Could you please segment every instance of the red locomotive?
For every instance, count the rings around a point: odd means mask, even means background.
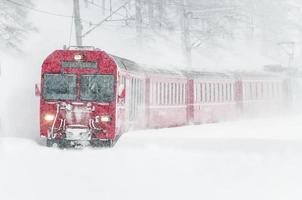
[[[283,104],[287,90],[286,79],[280,76],[268,74],[216,73],[209,73],[198,71],[172,71],[145,67],[129,60],[110,55],[103,51],[95,49],[78,49],[74,50],[57,50],[47,57],[42,66],[40,110],[40,135],[47,138],[47,146],[55,144],[63,147],[74,146],[79,144],[88,143],[94,146],[112,146],[122,133],[130,129],[157,128],[170,127],[219,121],[236,117],[246,110],[258,111],[260,107],[278,105]]]

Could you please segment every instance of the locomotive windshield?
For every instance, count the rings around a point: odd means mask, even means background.
[[[68,74],[44,74],[43,91],[43,95],[44,99],[49,100],[75,100],[76,98],[76,75]]]
[[[112,75],[83,75],[81,76],[80,85],[80,96],[81,100],[93,101],[102,102],[107,102],[105,103],[112,102],[114,99],[114,76]]]

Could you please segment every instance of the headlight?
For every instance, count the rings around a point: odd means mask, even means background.
[[[74,60],[79,61],[81,61],[83,59],[83,55],[79,54],[75,54],[77,55],[74,55]]]
[[[100,116],[100,121],[103,122],[110,122],[111,121],[111,117],[107,115],[103,115],[105,116]]]
[[[47,114],[44,116],[44,120],[47,121],[53,121],[55,117],[55,116],[51,114]]]

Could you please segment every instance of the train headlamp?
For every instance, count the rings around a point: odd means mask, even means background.
[[[47,114],[44,116],[44,120],[47,121],[53,121],[55,117],[55,116],[51,114]]]
[[[104,116],[100,116],[100,121],[103,122],[110,122],[111,121],[111,117],[108,115],[102,115]]]
[[[83,55],[79,54],[75,54],[74,56],[74,60],[79,61],[83,60]]]

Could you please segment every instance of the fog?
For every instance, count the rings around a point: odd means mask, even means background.
[[[192,13],[199,9],[209,8],[214,14],[200,13],[191,23],[191,67],[187,62],[182,45],[178,11],[182,2],[177,0],[143,1],[143,18],[142,43],[138,41],[135,21],[130,19],[127,24],[117,21],[105,22],[83,38],[84,45],[97,47],[112,54],[152,66],[159,66],[165,69],[194,69],[219,72],[239,71],[244,72],[261,72],[264,65],[281,65],[295,70],[293,81],[293,103],[285,109],[273,109],[277,112],[269,112],[267,107],[263,107],[260,115],[244,115],[242,118],[225,122],[167,129],[132,131],[124,135],[113,149],[60,150],[53,148],[46,148],[39,139],[39,97],[35,97],[35,83],[40,83],[40,70],[44,59],[56,49],[62,49],[64,45],[71,46],[75,45],[75,30],[71,16],[73,11],[72,0],[32,0],[35,10],[28,8],[28,20],[35,29],[25,34],[19,45],[20,50],[1,47],[0,56],[0,199],[49,199],[64,198],[81,199],[85,198],[128,199],[203,199],[301,199],[301,142],[301,119],[302,81],[299,75],[301,63],[301,4],[299,0],[211,1],[207,0],[189,1],[186,7]],[[99,8],[90,4],[86,6],[84,0],[80,2],[84,33],[107,16],[109,7],[107,1],[105,13]],[[246,28],[243,15],[229,11],[217,14],[215,8],[225,7],[225,2],[231,2],[233,7],[242,6],[244,12],[254,16],[252,21],[257,25]],[[150,2],[154,3],[154,21],[148,18],[148,6]],[[126,1],[120,0],[112,0],[112,10],[116,9]],[[125,17],[125,8],[113,19]],[[89,0],[100,6],[103,0]],[[166,5],[167,9],[161,14],[161,5]],[[132,13],[136,10],[133,5],[127,9]],[[293,61],[288,55],[294,51]],[[294,46],[288,46],[289,42],[294,42]],[[155,4],[154,2],[165,2],[165,4]],[[253,31],[246,33],[252,27]]]
[[[10,49],[1,51],[1,66],[0,87],[2,96],[1,113],[1,136],[5,135],[37,138],[38,126],[32,126],[30,122],[38,123],[38,98],[34,96],[34,84],[40,82],[40,68],[43,61],[50,53],[56,49],[62,49],[64,45],[70,46],[75,45],[74,27],[72,18],[51,15],[33,10],[28,9],[29,15],[29,20],[35,29],[26,36],[24,41],[20,44],[21,52],[17,52]],[[180,68],[187,69],[181,45],[179,31],[163,30],[154,32],[150,29],[143,29],[143,40],[142,44],[137,43],[136,32],[130,21],[130,26],[117,22],[106,22],[94,30],[83,39],[84,45],[97,47],[109,53],[130,59],[145,64],[159,66],[170,69]],[[256,39],[248,40],[232,39],[228,38],[215,40],[215,46],[210,43],[205,43],[192,50],[192,67],[200,70],[213,71],[240,70],[241,71],[261,71],[264,65],[274,65],[279,64],[287,66],[289,57],[282,46],[272,42],[269,44],[263,42],[255,36]],[[36,9],[45,11],[62,15],[71,16],[73,11],[72,5],[72,1],[62,1],[58,0],[50,1],[43,1],[35,0],[33,2]],[[86,6],[82,3],[81,15],[84,20],[83,25],[83,32],[88,30],[94,25],[88,25],[102,20],[104,16],[100,13],[100,9],[92,5]],[[295,67],[299,67],[299,41],[297,41],[295,48],[296,56],[294,61]],[[296,40],[298,28],[296,31],[288,31],[289,40]],[[120,1],[113,1],[113,9],[118,7],[123,3]],[[100,5],[101,1],[95,1],[95,3]],[[122,10],[117,16],[123,14]]]

